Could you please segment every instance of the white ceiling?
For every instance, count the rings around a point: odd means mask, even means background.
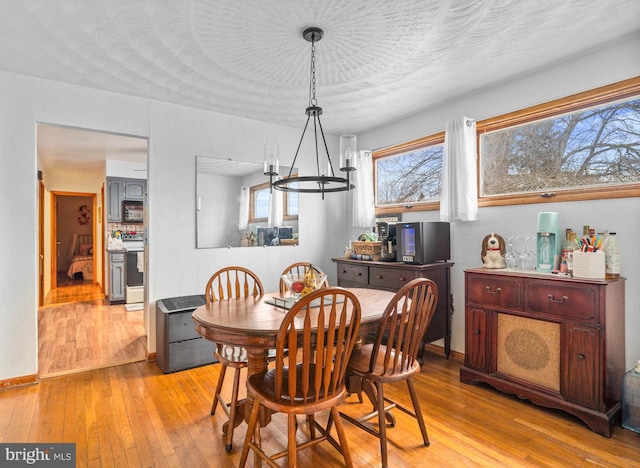
[[[324,111],[322,122],[326,133],[358,133],[416,113],[468,93],[568,59],[630,34],[640,34],[640,0],[242,0],[0,0],[0,69],[27,75],[302,128],[308,103],[310,45],[300,34],[309,25],[324,28],[325,36],[317,45],[317,99]],[[49,154],[59,153],[58,148],[49,148]],[[42,149],[54,144],[50,143],[42,140]]]

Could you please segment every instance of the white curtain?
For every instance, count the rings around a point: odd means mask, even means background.
[[[371,227],[375,225],[374,191],[373,184],[373,163],[372,156],[370,151],[359,151],[359,156],[356,167],[358,168],[351,174],[355,174],[355,187],[353,197],[353,227]]]
[[[250,191],[248,187],[244,186],[241,189],[239,199],[240,205],[238,223],[238,229],[243,230],[247,229],[248,225],[249,209],[250,200],[249,199],[249,193]]]
[[[472,221],[476,220],[478,215],[477,192],[477,167],[476,163],[477,153],[475,120],[464,117],[446,123],[440,203],[440,220],[445,222]]]
[[[268,227],[282,226],[283,220],[283,192],[278,190],[273,190],[270,194],[270,202],[268,218]]]

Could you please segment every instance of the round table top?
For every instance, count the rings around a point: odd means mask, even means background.
[[[194,311],[192,316],[197,332],[213,342],[231,345],[259,348],[275,348],[276,337],[281,323],[288,310],[265,302],[273,298],[284,298],[289,297],[289,293],[282,294],[278,292],[274,292],[255,297],[237,298],[213,302],[199,307]],[[395,293],[387,291],[361,288],[344,288],[355,294],[361,305],[361,333],[374,330],[387,305]]]

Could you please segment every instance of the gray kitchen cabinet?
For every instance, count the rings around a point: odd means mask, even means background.
[[[140,179],[124,179],[125,183],[124,190],[124,200],[143,200],[146,189],[146,180]]]
[[[118,223],[123,222],[122,204],[123,200],[134,200],[143,201],[146,190],[146,180],[142,179],[116,178],[110,176],[107,180],[107,222]]]
[[[125,184],[124,179],[108,178],[107,181],[107,222],[122,222],[122,201],[124,197]]]
[[[109,263],[108,267],[109,277],[108,299],[110,304],[125,302],[125,287],[126,283],[125,272],[125,252],[121,251],[115,252],[111,251],[108,255]]]

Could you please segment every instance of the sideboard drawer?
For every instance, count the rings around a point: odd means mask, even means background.
[[[394,268],[374,267],[369,267],[369,274],[370,276],[369,281],[372,286],[397,290],[401,288],[410,281],[418,277],[415,271],[392,269]]]
[[[346,264],[338,264],[337,272],[338,274],[338,282],[344,281],[352,283],[360,283],[364,285],[368,285],[368,267],[362,265]]]
[[[466,300],[473,303],[496,307],[507,308],[513,310],[522,310],[523,282],[522,278],[514,277],[503,277],[484,275],[468,275],[466,283]]]
[[[564,318],[572,318],[587,322],[593,322],[597,321],[596,312],[598,308],[598,288],[590,285],[566,283],[560,284],[542,280],[528,280],[525,284],[525,311]]]

